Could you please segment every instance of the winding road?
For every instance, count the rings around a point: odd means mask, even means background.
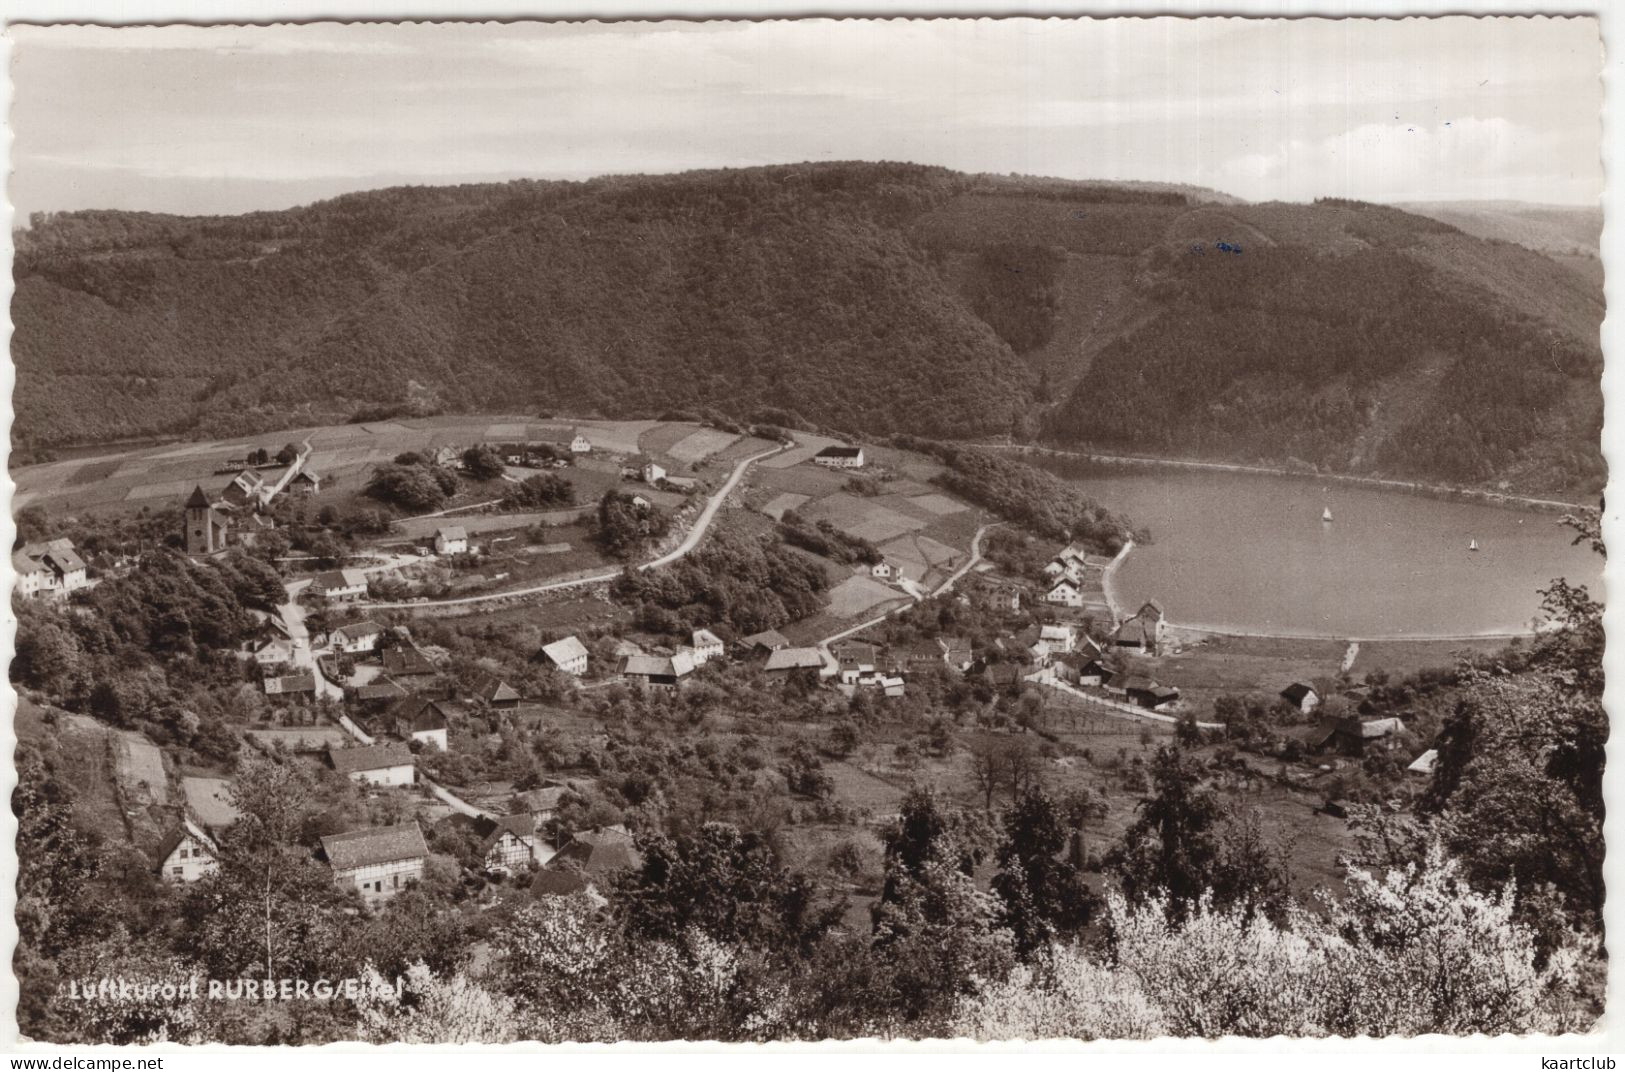
[[[796,445],[792,441],[741,460],[719,490],[710,498],[684,540],[673,550],[637,567],[640,572],[669,564],[691,553],[703,539],[710,525],[726,500],[752,464],[792,448]],[[383,603],[369,602],[358,604],[372,609],[408,609],[442,606],[465,605],[513,598],[609,582],[620,576],[623,570],[617,568],[585,577],[546,583],[525,588],[449,599]]]

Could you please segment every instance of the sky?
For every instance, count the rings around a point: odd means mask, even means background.
[[[1601,194],[1601,43],[1594,19],[1436,19],[785,20],[772,22],[316,24],[257,27],[13,27],[12,198],[21,222],[31,212],[105,207],[208,215],[288,207],[350,191],[396,185],[623,174],[838,159],[905,160],[968,171],[1191,183],[1257,201],[1339,196],[1378,201],[1503,200],[1596,205]]]

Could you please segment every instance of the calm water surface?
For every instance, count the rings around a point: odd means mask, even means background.
[[[1133,606],[1153,597],[1161,600],[1174,623],[1252,632],[1349,637],[1449,636],[1526,631],[1539,610],[1539,590],[1561,575],[1601,596],[1601,560],[1586,546],[1574,547],[1557,514],[1524,511],[1295,478],[1169,469],[1086,477],[1074,481],[1106,506],[1151,529],[1153,544],[1136,548],[1118,569],[1114,585],[1120,603]],[[1321,521],[1328,506],[1334,521]],[[1481,550],[1467,550],[1475,538]]]

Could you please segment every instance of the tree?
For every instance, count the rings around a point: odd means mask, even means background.
[[[1219,905],[1239,904],[1250,910],[1279,910],[1285,897],[1284,867],[1277,855],[1266,848],[1257,832],[1220,823],[1225,810],[1214,793],[1203,787],[1203,769],[1175,748],[1162,747],[1151,763],[1153,796],[1140,802],[1139,815],[1107,859],[1130,903],[1162,897],[1177,918],[1205,895],[1213,895]]]
[[[433,511],[442,504],[447,494],[434,473],[427,466],[389,464],[376,468],[365,488],[365,493],[372,498],[412,511]]]
[[[1460,672],[1465,685],[1435,744],[1439,759],[1419,807],[1472,880],[1488,889],[1516,879],[1523,894],[1519,905],[1525,919],[1538,923],[1567,917],[1592,925],[1599,920],[1604,895],[1602,822],[1606,811],[1601,782],[1610,723],[1602,706],[1604,640],[1601,605],[1583,588],[1559,579],[1542,593],[1551,629],[1534,644],[1523,672],[1507,673],[1464,667]],[[1596,514],[1566,519],[1577,537],[1601,553]]]
[[[50,525],[48,514],[43,506],[36,504],[19,509],[15,514],[16,534],[14,542],[14,550],[28,543],[49,539]]]
[[[787,787],[792,794],[817,800],[829,797],[834,791],[833,781],[810,746],[805,741],[796,741],[781,769],[786,779]]]
[[[1070,828],[1058,803],[1038,789],[1028,789],[1003,816],[1004,836],[995,856],[1001,871],[992,879],[992,889],[1002,899],[1001,923],[1012,931],[1017,954],[1026,957],[1058,936],[1073,935],[1088,923],[1098,904],[1073,863],[1059,858],[1068,841]]]
[[[575,487],[569,480],[552,473],[543,473],[527,477],[508,491],[504,498],[504,504],[513,509],[528,509],[569,505],[575,503]]]
[[[276,461],[282,465],[288,465],[294,462],[300,456],[300,447],[296,444],[290,442],[284,445],[279,451],[276,456]]]
[[[465,471],[476,480],[493,480],[503,475],[506,471],[506,464],[502,455],[493,447],[488,444],[477,444],[466,449],[461,457]]]
[[[1036,777],[1037,766],[1034,748],[1029,738],[1001,734],[985,733],[972,738],[968,746],[971,757],[972,775],[978,788],[984,792],[984,808],[991,813],[995,793],[1003,787],[1013,801],[1026,790]]]
[[[427,966],[420,963],[405,971],[404,994],[398,997],[392,980],[387,980],[370,964],[360,978],[360,991],[356,1002],[357,1030],[361,1040],[375,1044],[400,1043],[431,1044],[500,1044],[517,1040],[515,1006],[511,999],[484,989],[460,974],[444,980]]]
[[[844,906],[819,905],[813,884],[803,875],[785,868],[765,838],[722,823],[710,822],[693,834],[671,838],[656,834],[642,841],[643,863],[638,869],[626,873],[615,887],[612,904],[632,934],[650,939],[675,940],[692,928],[722,943],[752,945],[770,952],[800,955],[837,921]]]
[[[670,516],[652,504],[641,505],[635,501],[633,496],[612,489],[605,492],[599,503],[593,537],[605,552],[619,557],[623,557],[645,544],[664,536],[670,526]]]

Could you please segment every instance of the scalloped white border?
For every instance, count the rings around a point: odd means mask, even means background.
[[[1610,545],[1625,537],[1621,506],[1625,494],[1613,475],[1625,459],[1625,304],[1625,234],[1617,223],[1625,204],[1612,163],[1621,138],[1618,117],[1625,99],[1625,4],[1494,1],[1437,4],[1384,0],[1257,0],[1063,3],[1056,0],[818,0],[770,4],[736,0],[607,0],[549,3],[532,0],[228,0],[8,0],[0,10],[0,28],[14,23],[191,24],[263,24],[332,21],[632,21],[674,19],[1105,17],[1115,16],[1394,17],[1462,14],[1592,16],[1601,21],[1605,54],[1602,152],[1606,177],[1602,249],[1608,314],[1603,325],[1605,419],[1603,450],[1611,469],[1603,531]],[[1149,1042],[974,1043],[968,1040],[917,1042],[856,1041],[754,1046],[703,1043],[479,1047],[481,1055],[542,1054],[569,1064],[624,1067],[650,1056],[679,1065],[800,1056],[887,1066],[905,1061],[1019,1058],[1057,1063],[1087,1054],[1092,1065],[1113,1069],[1197,1058],[1210,1068],[1296,1065],[1311,1057],[1328,1072],[1347,1067],[1369,1072],[1369,1058],[1417,1055],[1414,1064],[1491,1064],[1538,1070],[1537,1056],[1625,1054],[1625,1030],[1616,1011],[1625,990],[1618,970],[1610,971],[1607,1012],[1599,1031],[1583,1036],[1513,1038],[1427,1036],[1409,1040],[1166,1039]],[[16,780],[13,767],[15,698],[7,675],[0,682],[0,755],[0,845],[0,1052],[55,1057],[71,1050],[19,1042],[15,1020],[17,986],[9,968],[15,941],[15,820],[8,805]],[[200,1067],[230,1052],[236,1062],[275,1067],[292,1054],[212,1045],[203,1047],[73,1048],[81,1055],[144,1057],[175,1054],[171,1067]],[[1625,734],[1611,736],[1604,790],[1610,806],[1604,832],[1611,844],[1625,836],[1625,798]],[[5,438],[0,450],[9,467],[0,474],[0,540],[13,540],[9,443],[14,372],[9,358],[0,370]],[[8,198],[0,209],[0,253],[7,269],[0,278],[0,328],[9,356],[13,211]],[[1625,710],[1625,645],[1624,639],[1606,652],[1606,710]],[[451,1046],[389,1047],[392,1067],[439,1070],[438,1055],[475,1049]],[[1608,898],[1604,919],[1615,963],[1625,946],[1625,898]],[[323,1064],[379,1048],[345,1042],[297,1052]],[[0,35],[0,114],[10,115],[12,41]],[[0,600],[0,654],[9,667],[15,626],[8,597]],[[1625,890],[1625,853],[1610,853],[1604,869],[1611,886]],[[1610,639],[1625,638],[1625,611],[1609,603],[1603,619]],[[13,579],[9,555],[0,556],[0,590],[8,593]],[[4,134],[9,187],[11,134],[8,120]],[[1616,570],[1612,562],[1605,573],[1605,594],[1613,589]]]

